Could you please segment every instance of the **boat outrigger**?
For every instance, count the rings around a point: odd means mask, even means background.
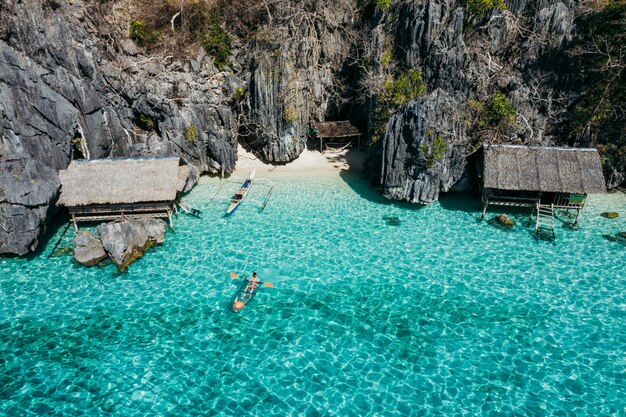
[[[260,281],[255,272],[252,277],[246,277],[236,293],[232,301],[232,309],[235,313],[241,311],[255,296],[262,285],[269,287],[273,287],[272,284]],[[231,273],[231,278],[239,278],[238,274]]]
[[[230,215],[236,210],[247,195],[252,185],[253,180],[255,176],[256,170],[255,168],[250,174],[248,178],[243,182],[239,190],[235,194],[231,202],[231,203],[226,211],[226,216]]]

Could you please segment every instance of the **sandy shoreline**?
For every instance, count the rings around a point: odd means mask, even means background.
[[[354,171],[362,171],[363,163],[365,156],[365,152],[349,149],[338,151],[327,151],[323,153],[317,151],[305,149],[297,159],[289,163],[281,165],[267,164],[258,159],[256,156],[244,149],[239,144],[235,173],[243,176],[256,167],[258,173],[270,172],[281,173],[281,172],[290,173],[296,172],[309,173],[336,173],[347,170]]]

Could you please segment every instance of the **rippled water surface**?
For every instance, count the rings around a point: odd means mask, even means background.
[[[269,188],[258,182],[233,218],[223,218],[227,196],[237,188],[237,180],[204,179],[186,199],[203,212],[201,220],[181,214],[163,246],[153,249],[122,275],[111,265],[89,268],[77,266],[70,255],[48,257],[62,231],[60,227],[41,253],[32,259],[0,259],[0,415],[112,415],[116,416],[269,415],[408,416],[412,415],[521,416],[623,416],[626,412],[626,300],[625,247],[602,236],[626,229],[626,196],[619,194],[591,198],[576,232],[563,228],[564,213],[559,216],[556,242],[536,241],[525,212],[511,213],[519,225],[510,232],[479,221],[479,202],[466,196],[449,196],[437,204],[420,208],[386,203],[358,177],[328,175],[291,177],[269,173],[275,187],[265,210],[259,210]],[[227,309],[239,282],[229,277],[230,272],[245,275],[255,271],[275,288],[264,288],[239,315]],[[620,218],[610,221],[598,215],[605,210],[619,211]],[[73,235],[71,228],[60,244],[69,247]]]

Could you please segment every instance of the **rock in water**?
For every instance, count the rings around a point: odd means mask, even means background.
[[[495,216],[488,222],[492,225],[499,228],[507,230],[512,228],[515,224],[515,222],[508,215],[504,214],[500,214],[500,215]]]
[[[74,257],[81,265],[88,266],[92,266],[96,265],[101,261],[106,258],[107,255],[101,242],[89,232],[85,231],[78,231],[74,240],[75,247],[74,252]]]
[[[619,214],[616,212],[605,212],[601,213],[601,216],[610,219],[614,219],[619,217]]]
[[[112,260],[117,266],[120,271],[125,271],[130,264],[137,259],[142,256],[144,252],[154,245],[163,243],[167,225],[162,220],[154,219],[141,219],[117,222],[99,225],[97,229],[102,241],[104,248]]]
[[[514,221],[507,215],[504,213],[497,217],[498,222],[503,226],[507,226],[509,227],[514,225]]]

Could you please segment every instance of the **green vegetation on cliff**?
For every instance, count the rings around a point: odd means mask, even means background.
[[[426,86],[423,81],[421,71],[414,69],[410,69],[402,72],[395,77],[389,76],[384,82],[377,97],[377,105],[372,116],[371,129],[371,137],[373,142],[378,141],[384,134],[386,125],[391,115],[402,105],[418,98],[424,94],[426,90]]]
[[[394,109],[399,106],[415,99],[423,95],[426,88],[422,78],[422,74],[421,71],[414,69],[410,69],[400,74],[395,78],[388,79],[385,83],[383,92],[381,98],[388,106]]]
[[[158,2],[139,0],[135,3],[136,9],[134,17],[129,23],[129,37],[142,47],[148,49],[160,47],[166,49],[170,52],[178,54],[184,53],[186,46],[200,43],[208,53],[213,56],[215,65],[220,71],[231,65],[230,57],[232,38],[223,27],[223,20],[217,7],[201,0],[183,0],[179,1],[169,0]]]
[[[129,24],[129,34],[130,38],[136,42],[140,46],[148,48],[153,46],[158,41],[162,34],[161,30],[153,28],[147,26],[144,21],[138,20],[131,20]]]
[[[378,9],[382,10],[386,10],[390,8],[391,4],[391,0],[375,0],[375,4]]]
[[[473,16],[484,17],[488,13],[494,9],[506,10],[507,7],[503,0],[466,0],[468,13]]]
[[[613,181],[614,171],[616,167],[620,172],[626,170],[626,0],[609,0],[603,8],[582,15],[577,21],[579,28],[580,38],[566,53],[563,65],[570,75],[567,82],[572,93],[578,96],[571,109],[572,118],[571,125],[576,142],[597,147],[603,160],[606,178],[610,184],[618,185],[620,179]]]
[[[432,146],[430,147],[425,143],[422,144],[421,149],[423,156],[424,154],[426,165],[428,168],[432,167],[436,162],[442,160],[445,155],[447,149],[447,145],[445,141],[441,135],[437,135],[433,140]],[[430,137],[434,136],[433,135],[433,131],[429,130],[426,134]]]
[[[512,128],[516,120],[517,110],[504,93],[497,91],[485,101],[475,100],[468,101],[469,111],[468,123],[470,129],[479,140],[492,139],[500,139],[498,138]]]

